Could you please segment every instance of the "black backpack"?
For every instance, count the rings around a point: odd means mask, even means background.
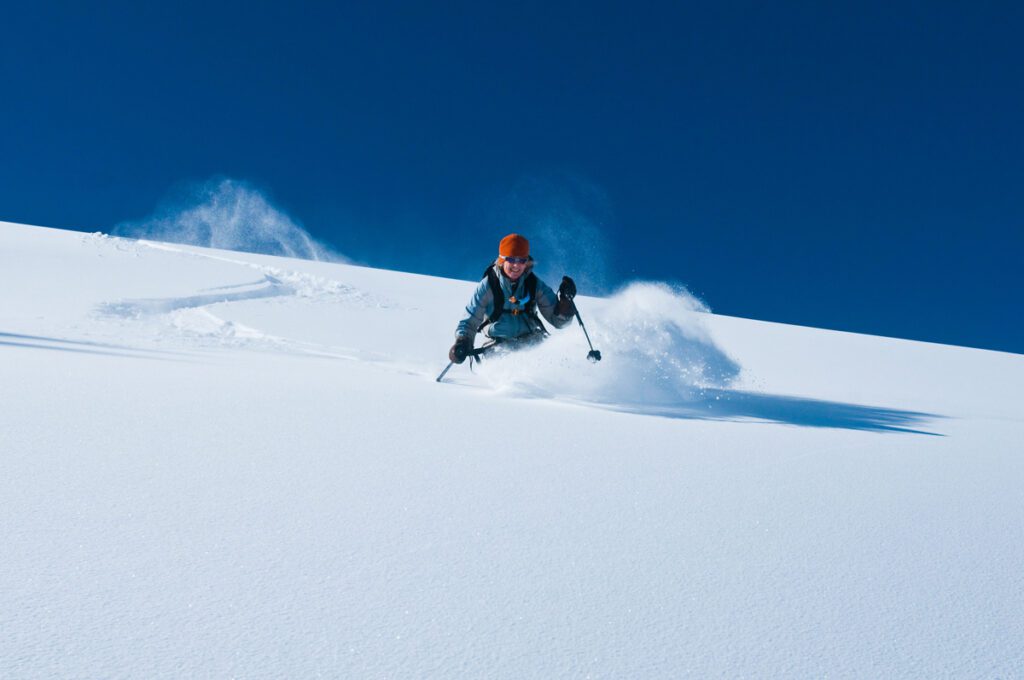
[[[493,298],[493,311],[486,321],[478,328],[478,332],[488,325],[494,323],[503,315],[506,299],[497,274],[492,264],[485,271],[482,277],[487,279]],[[536,303],[537,277],[531,270],[526,276],[525,285],[525,293],[528,298],[522,313],[529,315],[537,324],[535,332],[547,332],[536,312]]]

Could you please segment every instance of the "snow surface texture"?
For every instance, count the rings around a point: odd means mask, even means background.
[[[603,362],[590,365],[583,333],[574,323],[528,353],[454,367],[444,385],[435,382],[473,283],[332,264],[106,237],[0,223],[0,399],[0,542],[0,677],[360,677],[644,677],[1021,677],[1024,666],[1024,406],[1024,357],[708,315],[688,296],[658,284],[637,284],[605,299],[581,297],[578,305]]]

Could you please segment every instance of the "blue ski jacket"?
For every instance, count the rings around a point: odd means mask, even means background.
[[[502,302],[504,311],[497,321],[486,326],[483,334],[494,339],[503,340],[520,338],[543,331],[540,323],[530,314],[523,312],[529,301],[526,297],[525,282],[532,269],[531,265],[517,281],[510,280],[504,273],[499,263],[493,265],[505,297]],[[491,287],[486,277],[480,281],[466,309],[466,316],[457,326],[456,337],[475,338],[479,328],[493,313],[495,301]],[[538,277],[536,283],[536,310],[556,328],[562,328],[572,321],[573,316],[564,316],[556,313],[557,294]]]

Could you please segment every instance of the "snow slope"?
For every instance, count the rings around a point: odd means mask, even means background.
[[[472,283],[350,266],[129,240],[0,223],[0,545],[0,676],[14,678],[310,677],[665,678],[692,677],[1024,677],[1024,356],[756,322],[707,314],[685,295],[654,284],[635,285],[608,299],[579,298],[579,307],[604,361],[589,365],[585,338],[574,324],[533,352],[453,368],[446,383],[435,383]]]

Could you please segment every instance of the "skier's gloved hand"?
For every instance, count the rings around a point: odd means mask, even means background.
[[[560,297],[555,307],[555,313],[560,316],[565,317],[571,317],[575,315],[576,311],[574,303],[572,300],[566,297]]]
[[[564,275],[558,290],[558,301],[555,309],[555,313],[564,317],[572,317],[575,313],[575,306],[573,300],[577,292],[576,286],[572,278]]]
[[[576,296],[577,292],[576,284],[574,283],[573,279],[567,276],[564,276],[558,290],[559,296],[561,298],[571,300]]]
[[[463,337],[459,337],[449,351],[449,360],[457,364],[460,364],[464,362],[472,348],[472,342],[469,338]]]

